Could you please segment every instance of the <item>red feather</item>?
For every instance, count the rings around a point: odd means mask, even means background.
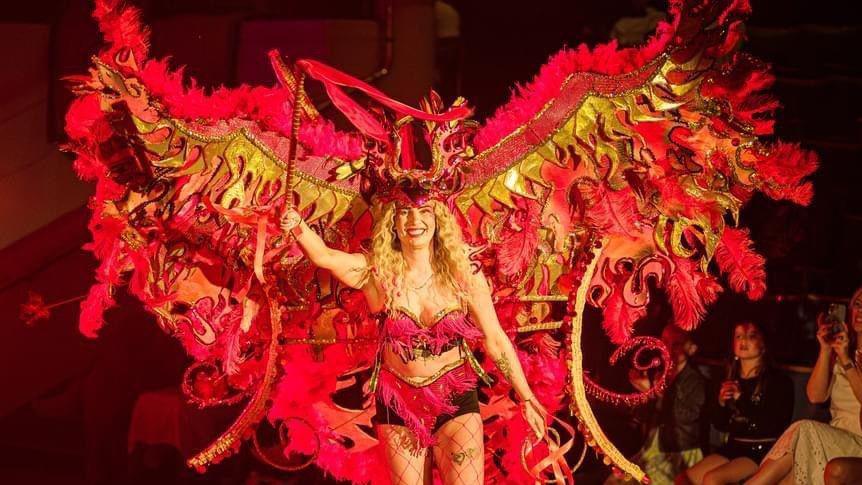
[[[767,196],[777,200],[790,200],[801,205],[808,205],[813,195],[813,187],[811,182],[801,181],[816,170],[818,165],[818,156],[813,152],[801,149],[798,144],[780,143],[773,145],[770,155],[757,161],[757,170],[763,181],[760,188]]]
[[[626,189],[618,191],[609,190],[604,186],[598,186],[592,189],[593,193],[585,196],[592,203],[586,215],[587,222],[607,234],[619,234],[631,237],[637,237],[641,232],[638,226],[640,215],[637,201],[631,189]]]
[[[639,307],[634,307],[626,303],[623,294],[622,288],[618,287],[611,292],[606,299],[603,306],[603,328],[613,343],[619,345],[624,343],[631,338],[636,322],[646,315],[646,305]]]
[[[772,133],[774,121],[772,115],[779,106],[778,101],[771,95],[764,92],[774,84],[774,76],[768,72],[766,65],[747,57],[736,57],[732,69],[719,71],[716,75],[710,78],[711,83],[703,83],[701,93],[704,97],[723,100],[729,103],[735,121],[740,121],[753,127],[756,134],[765,135]]]
[[[137,61],[141,61],[147,57],[149,49],[149,30],[140,22],[140,11],[136,8],[128,6],[127,2],[120,0],[96,0],[93,16],[98,23],[104,38],[108,44],[105,49],[101,52],[100,57],[105,61],[113,63],[116,55],[125,52],[131,52]]]
[[[80,332],[87,337],[92,338],[96,337],[98,331],[104,324],[103,314],[106,310],[114,305],[114,301],[110,294],[111,290],[110,284],[102,283],[91,286],[86,299],[81,302],[81,311],[79,325]]]
[[[696,263],[689,260],[672,257],[675,266],[668,279],[667,288],[669,299],[672,306],[676,325],[686,330],[692,330],[698,326],[706,312],[706,306],[714,302],[723,288],[711,277],[702,273]]]
[[[538,243],[540,223],[540,212],[538,204],[532,201],[526,201],[517,205],[526,207],[516,212],[511,216],[517,218],[516,227],[506,227],[503,232],[498,252],[498,268],[503,275],[513,276],[525,270],[534,257]]]
[[[99,96],[93,94],[88,94],[81,97],[74,99],[70,105],[65,117],[65,130],[71,140],[83,140],[90,139],[94,136],[93,129],[95,124],[104,119],[104,113],[101,108]],[[94,141],[105,141],[102,139],[98,139]]]
[[[765,259],[754,251],[752,242],[749,237],[749,230],[741,229],[727,228],[724,232],[715,253],[716,262],[723,273],[727,273],[729,282],[735,292],[745,292],[750,299],[758,300],[766,293],[766,284]]]

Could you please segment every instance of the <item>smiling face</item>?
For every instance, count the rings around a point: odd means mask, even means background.
[[[740,359],[758,359],[762,357],[765,351],[765,345],[764,338],[757,326],[751,323],[742,323],[736,325],[734,329],[733,340],[733,347],[734,355]]]
[[[395,211],[395,232],[398,239],[404,247],[409,247],[415,249],[428,247],[433,239],[436,229],[436,219],[434,214],[433,207],[429,204],[425,204],[420,206],[399,205]]]
[[[426,204],[399,204],[395,201],[372,206],[372,213],[379,214],[373,227],[370,256],[375,278],[384,296],[387,307],[396,304],[400,297],[405,274],[410,268],[406,252],[427,247],[435,279],[441,285],[465,297],[470,276],[476,272],[469,257],[470,248],[465,241],[458,221],[444,202],[432,199]]]

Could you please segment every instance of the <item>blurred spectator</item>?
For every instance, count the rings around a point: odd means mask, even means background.
[[[658,403],[655,424],[643,448],[632,460],[643,467],[653,485],[672,484],[677,475],[703,458],[702,446],[704,439],[702,420],[705,416],[704,409],[706,390],[706,381],[693,364],[689,366],[689,361],[698,348],[689,334],[673,325],[667,325],[662,333],[661,339],[669,349],[674,367],[670,384]],[[631,383],[640,390],[648,389],[651,384],[646,376],[635,376]],[[609,484],[622,483],[615,477],[611,477],[604,483]]]
[[[726,444],[686,471],[677,482],[710,485],[736,483],[748,478],[755,473],[760,462],[784,430],[791,422],[794,404],[794,393],[792,380],[770,365],[765,335],[761,328],[752,322],[742,322],[733,326],[732,347],[733,358],[717,393],[710,398],[710,415],[712,423],[717,429],[728,433]]]

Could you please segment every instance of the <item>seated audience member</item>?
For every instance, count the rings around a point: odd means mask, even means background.
[[[717,429],[728,433],[726,444],[683,473],[677,482],[709,485],[737,483],[753,475],[757,470],[759,463],[791,422],[794,403],[793,383],[790,378],[769,365],[764,332],[752,322],[744,322],[734,325],[732,337],[733,358],[726,373],[727,378],[721,385],[716,396],[711,397],[710,415],[712,423]]]
[[[703,458],[702,448],[703,438],[701,420],[705,417],[704,408],[706,389],[706,380],[689,360],[698,348],[688,333],[671,324],[665,327],[661,339],[669,349],[674,367],[670,383],[658,403],[655,423],[642,450],[634,457],[634,461],[641,465],[653,485],[672,484],[676,475]],[[651,386],[645,375],[640,378],[631,382],[639,389],[644,390]],[[621,483],[615,477],[611,477],[604,483],[608,484]]]
[[[859,367],[862,356],[858,344],[862,334],[862,288],[851,298],[849,312],[850,332],[846,323],[835,318],[818,318],[817,339],[821,348],[807,385],[808,399],[813,403],[821,403],[830,398],[831,423],[827,424],[809,420],[795,422],[779,439],[767,455],[754,477],[747,484],[754,485],[784,483],[811,484],[823,484],[827,462],[833,458],[862,456],[862,430],[860,426],[860,412],[862,405],[862,372]]]

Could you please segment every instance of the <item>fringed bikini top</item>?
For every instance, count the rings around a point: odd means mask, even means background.
[[[381,338],[381,345],[372,377],[371,390],[375,390],[382,362],[382,353],[385,345],[405,362],[417,359],[440,355],[453,348],[461,347],[461,362],[466,361],[484,381],[489,379],[470,349],[469,343],[483,337],[483,333],[469,320],[468,312],[461,306],[454,306],[445,308],[436,313],[429,323],[425,323],[413,312],[401,305],[392,310],[384,310],[379,313]]]
[[[435,314],[428,324],[424,324],[420,318],[404,307],[400,307],[395,311],[386,316],[382,324],[383,337],[384,343],[405,362],[419,358],[426,358],[440,355],[456,346],[464,339],[472,341],[482,337],[482,333],[468,320],[466,312],[461,308],[457,307],[445,308]]]

